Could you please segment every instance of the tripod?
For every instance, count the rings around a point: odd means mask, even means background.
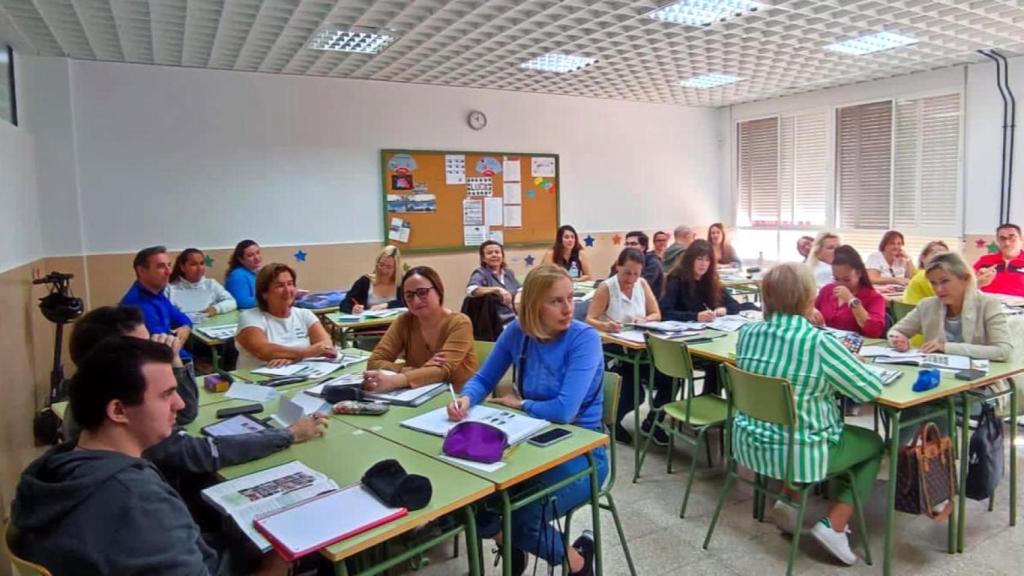
[[[33,280],[34,285],[50,284],[50,291],[48,295],[40,299],[39,307],[45,317],[56,325],[56,333],[53,357],[53,367],[50,374],[50,386],[46,407],[36,415],[33,424],[35,439],[38,444],[53,444],[61,440],[60,419],[51,409],[52,404],[66,399],[67,395],[62,360],[63,329],[65,324],[69,323],[82,314],[84,307],[82,300],[73,296],[69,284],[74,274],[51,272],[47,276]]]

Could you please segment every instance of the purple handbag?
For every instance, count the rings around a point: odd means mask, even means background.
[[[452,457],[484,463],[493,463],[501,460],[505,449],[508,445],[508,439],[506,434],[503,430],[487,423],[475,421],[464,421],[456,424],[450,429],[445,437],[442,448],[444,454]]]

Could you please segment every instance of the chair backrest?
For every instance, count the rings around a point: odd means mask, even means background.
[[[616,448],[615,429],[617,421],[618,406],[621,393],[621,376],[615,372],[603,371],[603,407],[602,422],[610,437],[611,441],[609,447],[609,473],[602,488],[602,493],[610,492],[614,488],[616,475]]]
[[[911,312],[916,306],[915,304],[910,304],[898,301],[891,301],[893,315],[896,322],[898,322]]]
[[[730,364],[725,364],[725,385],[729,395],[730,405],[751,418],[765,422],[791,427],[796,424],[796,416],[795,401],[790,383],[784,379],[750,373]]]
[[[693,363],[685,344],[679,342],[667,340],[646,333],[645,338],[648,350],[655,369],[673,378],[688,380],[693,380]]]
[[[45,567],[27,561],[15,555],[12,549],[12,545],[15,540],[15,529],[10,525],[9,520],[5,518],[3,522],[3,543],[2,545],[4,556],[10,560],[17,576],[51,576],[51,574]]]
[[[474,352],[479,365],[482,367],[495,345],[495,342],[488,341],[474,340]]]

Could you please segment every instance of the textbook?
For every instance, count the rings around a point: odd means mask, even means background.
[[[474,421],[483,422],[499,428],[505,432],[508,438],[509,445],[514,445],[531,436],[537,432],[549,426],[549,421],[529,417],[525,414],[502,408],[498,408],[482,405],[470,407],[468,417],[462,421]],[[400,424],[408,428],[437,436],[445,436],[448,432],[457,422],[449,420],[447,413],[447,407],[442,407],[404,421]]]
[[[897,364],[917,366],[924,368],[933,368],[956,371],[971,369],[980,370],[988,373],[990,363],[986,360],[974,360],[966,356],[942,354],[924,354],[909,352],[874,356],[875,364]]]
[[[414,407],[420,406],[443,392],[447,391],[447,383],[435,383],[413,388],[405,388],[382,393],[377,393],[364,391],[364,396],[367,400],[385,402],[392,405]]]
[[[255,528],[272,543],[274,549],[286,560],[291,561],[335,543],[404,516],[408,513],[406,508],[392,508],[379,501],[370,491],[360,484],[327,492],[281,509],[258,516],[254,521]]]
[[[254,521],[257,517],[286,508],[314,497],[324,492],[337,489],[337,484],[324,475],[297,461],[291,462],[270,468],[212,486],[201,491],[203,499],[227,516],[231,517],[244,534],[263,552],[271,550],[271,543],[254,527]]]
[[[199,326],[195,328],[196,331],[212,339],[219,340],[225,340],[233,338],[237,331],[237,324],[227,324],[229,325],[205,326]]]
[[[699,332],[705,328],[706,324],[698,322],[666,321],[652,321],[654,322],[632,323],[626,323],[624,326],[630,327],[639,330],[646,330],[660,332],[682,333],[683,332]]]

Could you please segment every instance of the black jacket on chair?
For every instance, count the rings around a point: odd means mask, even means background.
[[[483,341],[496,341],[504,329],[498,311],[500,297],[494,294],[481,297],[465,296],[462,306],[461,312],[469,317],[473,326],[474,340]]]

